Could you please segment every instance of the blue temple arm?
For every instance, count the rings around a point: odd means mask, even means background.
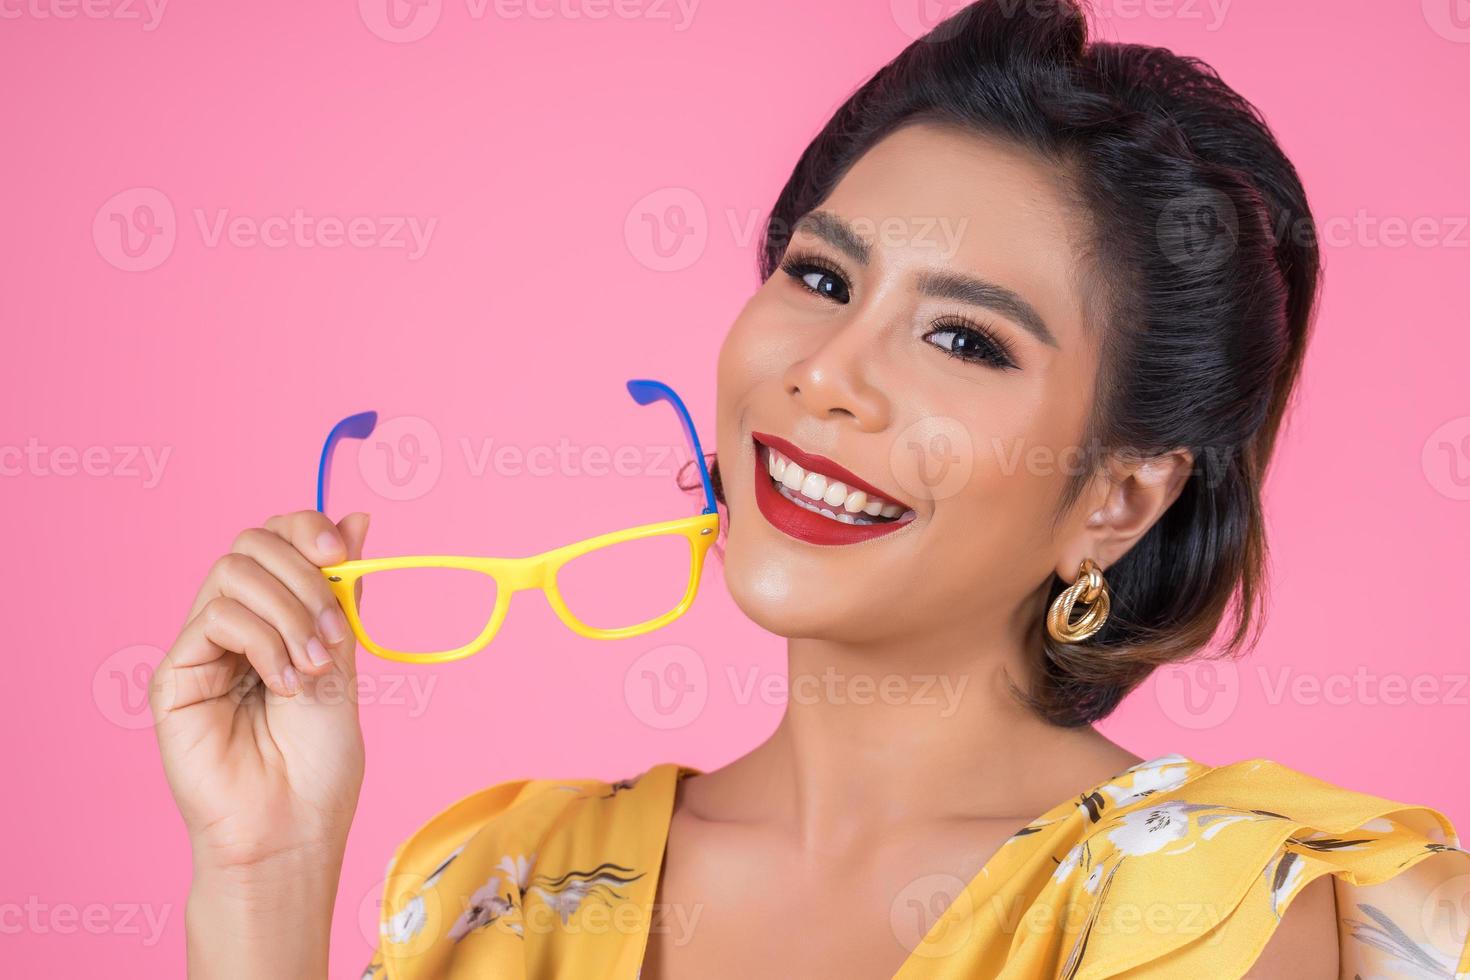
[[[690,415],[683,401],[673,389],[663,382],[647,379],[627,380],[627,389],[636,402],[645,405],[662,400],[670,403],[679,417],[701,476],[706,505],[701,514],[717,514],[716,501],[708,468]]]
[[[318,468],[316,492],[316,510],[325,513],[325,503],[328,487],[331,460],[336,444],[345,438],[365,439],[372,433],[377,423],[377,412],[367,411],[348,416],[335,424],[329,433],[323,445]]]

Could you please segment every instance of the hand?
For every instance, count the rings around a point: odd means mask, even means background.
[[[244,530],[208,573],[179,636],[155,672],[149,696],[166,776],[194,848],[196,882],[203,874],[245,872],[258,879],[260,870],[277,865],[299,875],[314,867],[331,876],[332,891],[363,778],[364,752],[356,702],[355,639],[319,568],[361,556],[369,515],[352,513],[336,526],[316,510],[271,518],[263,527]]]

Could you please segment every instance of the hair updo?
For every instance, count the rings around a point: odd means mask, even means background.
[[[1102,719],[1157,667],[1201,651],[1230,614],[1221,655],[1238,652],[1259,638],[1267,551],[1260,497],[1266,468],[1302,363],[1320,271],[1315,228],[1300,180],[1258,111],[1199,60],[1145,45],[1089,42],[1085,14],[1073,0],[977,0],[913,42],[847,99],[802,154],[768,217],[758,256],[762,282],[777,270],[796,220],[821,204],[858,158],[904,123],[939,121],[1018,145],[1055,164],[1074,191],[1092,230],[1085,275],[1089,328],[1105,332],[1097,396],[1080,449],[1085,464],[1070,478],[1055,513],[1058,520],[1075,503],[1104,452],[1125,448],[1143,457],[1183,447],[1192,450],[1196,463],[1178,499],[1123,558],[1106,570],[1113,608],[1104,629],[1082,644],[1058,644],[1037,624],[1045,647],[1032,684],[1017,694],[1053,724],[1076,727]],[[1054,577],[1051,598],[1066,586]]]

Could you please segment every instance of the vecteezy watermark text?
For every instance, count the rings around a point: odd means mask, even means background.
[[[499,21],[636,21],[671,24],[674,33],[682,33],[690,28],[701,0],[463,0],[463,15],[475,22],[491,19]],[[417,42],[437,29],[447,4],[444,0],[358,0],[360,18],[369,30],[383,40],[401,44]]]
[[[97,478],[141,479],[143,489],[152,489],[160,484],[173,447],[169,446],[124,445],[114,446],[95,445],[80,447],[68,445],[50,446],[42,444],[34,435],[23,445],[0,445],[0,477],[70,478],[80,475]]]
[[[238,213],[227,207],[194,207],[190,213],[200,243],[206,248],[267,249],[377,250],[402,253],[410,261],[418,261],[428,252],[439,218],[407,214],[316,214],[298,206],[287,211],[259,215]],[[119,192],[102,204],[93,220],[93,241],[100,255],[110,264],[127,272],[143,272],[159,267],[171,256],[180,233],[180,221],[170,197],[155,187],[135,187]]]
[[[145,32],[151,32],[159,26],[169,0],[0,0],[0,20],[57,20],[66,21],[78,19],[95,20],[140,21]]]
[[[158,906],[149,903],[123,902],[112,903],[96,902],[81,904],[67,902],[46,902],[36,895],[30,895],[22,902],[0,902],[0,935],[44,934],[73,935],[80,933],[91,935],[136,936],[144,947],[154,947],[160,940],[173,908],[169,903]]]

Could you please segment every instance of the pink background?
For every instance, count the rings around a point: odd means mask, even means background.
[[[0,947],[9,973],[181,976],[189,852],[159,767],[143,695],[148,668],[171,642],[201,576],[240,528],[309,505],[318,442],[336,417],[368,406],[397,421],[377,455],[341,455],[332,511],[373,510],[369,555],[435,550],[514,555],[692,508],[661,448],[680,444],[670,415],[634,407],[620,389],[625,377],[661,377],[684,393],[704,436],[713,438],[714,356],[724,330],[754,286],[755,230],[802,148],[848,91],[900,49],[927,14],[919,0],[685,0],[428,1],[395,28],[382,1],[167,5],[159,18],[138,0],[16,0],[0,6],[0,115],[6,143],[0,245],[6,599],[12,629],[0,721],[7,792],[0,874]],[[1462,763],[1470,701],[1464,620],[1470,493],[1469,343],[1463,297],[1470,267],[1465,176],[1470,23],[1463,1],[1101,0],[1104,36],[1165,44],[1203,57],[1263,108],[1302,171],[1324,231],[1327,285],[1303,396],[1269,486],[1274,612],[1262,646],[1240,666],[1170,671],[1140,691],[1104,728],[1143,756],[1176,750],[1214,764],[1262,755],[1356,789],[1436,806],[1470,829],[1470,793]],[[364,660],[369,769],[340,892],[331,972],[354,977],[369,957],[376,888],[392,846],[437,809],[478,787],[521,775],[622,777],[665,759],[711,768],[753,746],[779,718],[779,698],[749,697],[746,683],[783,671],[784,643],[747,623],[724,592],[717,561],[692,612],[661,633],[609,644],[575,638],[534,595],[518,597],[497,644],[479,658],[432,670]],[[533,454],[572,447],[547,475],[516,474],[482,453],[487,444]],[[594,447],[632,450],[634,476],[596,476]],[[684,667],[695,689],[676,703],[647,684]],[[425,249],[393,247],[398,218],[430,231]],[[270,246],[251,239],[250,228],[288,230]],[[312,233],[267,221],[301,212]],[[114,215],[133,224],[126,250]]]

